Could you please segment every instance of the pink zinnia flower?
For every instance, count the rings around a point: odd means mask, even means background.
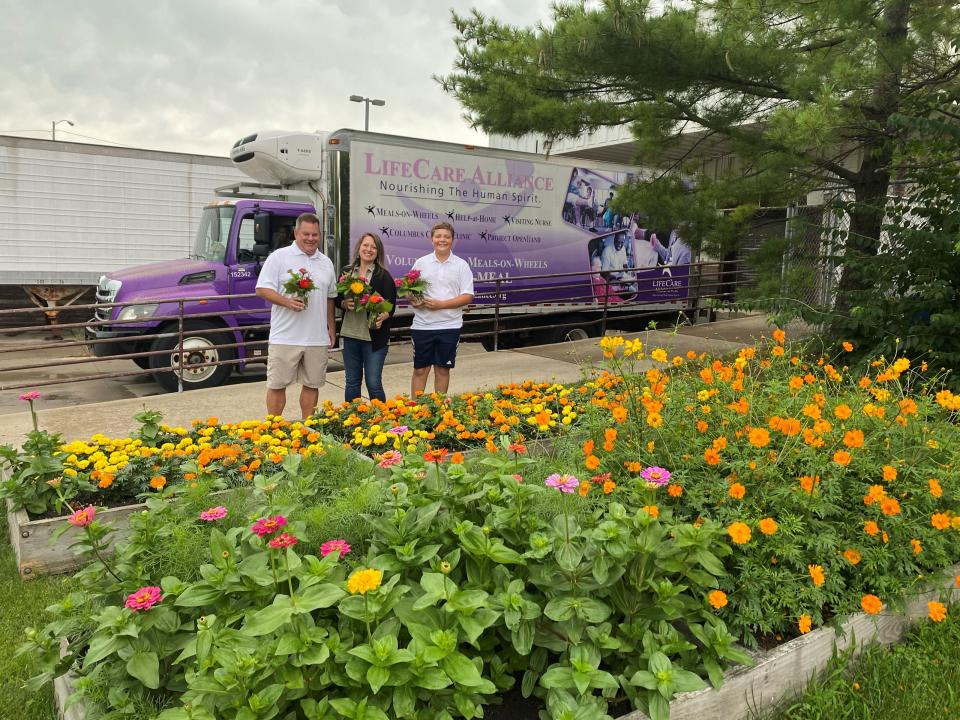
[[[127,597],[125,607],[135,612],[148,610],[163,599],[161,587],[151,586],[141,588]]]
[[[287,524],[287,519],[283,516],[270,516],[270,517],[258,519],[253,525],[251,529],[255,533],[261,538],[274,533]]]
[[[343,539],[336,539],[325,542],[321,545],[320,550],[321,556],[325,557],[331,553],[336,552],[338,553],[338,559],[342,558],[351,551],[351,546]]]
[[[564,493],[573,494],[579,487],[579,480],[572,475],[560,474],[555,473],[547,477],[544,484],[549,487],[555,488]]]
[[[20,401],[31,402],[37,400],[41,397],[41,393],[38,391],[30,391],[19,396]]]
[[[523,483],[523,478],[521,474],[517,473],[515,473],[514,475],[513,473],[513,478],[519,483]]]
[[[399,464],[402,460],[402,455],[398,451],[390,450],[378,456],[379,458],[378,467],[385,468]]]
[[[73,512],[68,519],[68,523],[76,527],[85,527],[90,525],[94,520],[96,512],[96,508],[91,505]]]
[[[649,467],[641,472],[641,476],[649,484],[662,487],[668,484],[671,474],[669,471],[663,468],[654,466],[655,467]]]
[[[285,532],[269,541],[269,545],[271,548],[280,549],[290,547],[298,543],[297,538]]]
[[[405,433],[409,430],[408,426],[402,425],[401,426],[397,426],[387,431],[388,434],[392,434],[399,435]]]
[[[222,506],[217,506],[204,511],[199,514],[200,519],[209,522],[219,520],[227,516],[228,512],[226,508]]]

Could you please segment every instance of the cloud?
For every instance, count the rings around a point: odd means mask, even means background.
[[[160,0],[149,3],[96,0],[68,4],[53,0],[0,0],[0,13],[8,30],[0,54],[0,131],[35,130],[34,137],[44,137],[52,120],[73,119],[76,127],[58,126],[58,138],[84,141],[76,133],[138,147],[225,155],[236,138],[266,128],[305,130],[363,127],[363,106],[347,101],[351,93],[385,99],[387,106],[371,108],[371,130],[458,142],[484,143],[486,139],[468,128],[454,99],[444,94],[430,76],[450,71],[455,52],[448,4],[429,0],[410,0],[400,3],[378,0]],[[549,18],[549,0],[518,3],[501,0],[451,0],[461,14],[474,6],[505,21],[527,25]]]

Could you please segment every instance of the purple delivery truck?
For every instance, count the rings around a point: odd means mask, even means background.
[[[469,316],[490,315],[499,294],[501,315],[524,314],[528,325],[535,325],[538,311],[554,313],[543,325],[555,324],[557,309],[569,311],[561,322],[574,325],[555,336],[538,336],[538,340],[587,337],[599,333],[598,309],[614,311],[619,303],[649,302],[651,306],[682,307],[687,296],[690,250],[675,231],[647,228],[638,216],[620,216],[609,204],[615,190],[641,170],[579,160],[545,158],[532,154],[346,130],[329,133],[260,132],[240,139],[230,152],[235,165],[254,180],[216,189],[218,196],[203,209],[191,258],[130,268],[102,276],[97,289],[97,302],[122,305],[98,310],[88,335],[112,341],[92,346],[96,355],[151,351],[163,353],[137,359],[141,367],[155,369],[157,382],[169,390],[218,386],[236,368],[265,359],[265,344],[246,351],[243,343],[266,338],[269,310],[260,298],[218,299],[253,292],[262,261],[271,251],[290,243],[297,215],[316,211],[323,224],[323,249],[338,268],[348,262],[352,245],[363,232],[376,232],[383,238],[389,269],[397,278],[430,249],[428,229],[438,221],[450,221],[456,229],[455,253],[471,264],[477,283],[476,305]],[[535,276],[580,273],[563,289],[549,288],[559,281]],[[183,358],[179,357],[179,321],[159,319],[176,314],[183,301]],[[170,337],[142,338],[160,332]]]

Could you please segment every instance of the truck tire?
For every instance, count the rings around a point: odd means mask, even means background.
[[[234,365],[224,365],[208,366],[190,369],[190,365],[197,365],[210,362],[221,362],[233,360],[236,356],[236,349],[219,345],[233,343],[231,332],[213,333],[207,332],[221,327],[209,322],[197,320],[185,323],[183,343],[184,349],[184,357],[183,390],[190,390],[220,386],[232,372]],[[155,339],[150,350],[165,352],[150,357],[151,368],[155,370],[167,367],[177,367],[180,363],[177,337]],[[157,370],[154,374],[154,379],[166,392],[176,392],[178,388],[178,371],[161,372]],[[167,325],[160,332],[176,332],[177,325]],[[200,331],[204,334],[196,334]]]
[[[554,328],[546,332],[547,337],[546,343],[551,344],[589,339],[600,335],[600,324],[597,320],[596,322],[584,322],[580,325],[566,327]]]

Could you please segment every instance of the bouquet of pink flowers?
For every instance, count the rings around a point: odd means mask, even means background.
[[[289,270],[290,277],[283,284],[283,289],[285,293],[302,301],[305,307],[307,306],[309,293],[316,289],[316,285],[305,268],[300,268],[298,273],[293,270]]]
[[[428,283],[421,276],[421,272],[416,269],[411,269],[401,278],[395,280],[398,297],[405,297],[412,301],[417,302],[421,302],[428,287]]]
[[[393,308],[393,304],[385,299],[383,296],[376,292],[373,292],[360,298],[359,303],[359,308],[367,312],[368,316],[368,327],[373,328],[376,324],[376,319],[379,314],[384,313],[389,313]]]

